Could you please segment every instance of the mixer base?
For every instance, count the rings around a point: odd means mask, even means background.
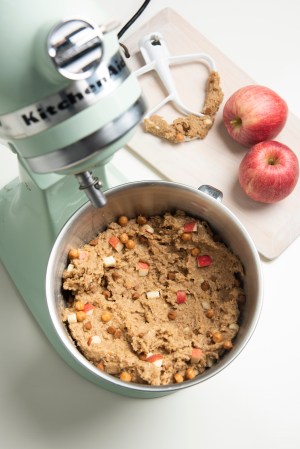
[[[87,200],[85,194],[78,191],[77,182],[74,177],[53,175],[32,177],[22,165],[20,165],[20,179],[13,180],[0,191],[0,250],[1,260],[32,314],[52,345],[64,360],[78,373],[90,381],[110,391],[127,396],[147,398],[155,397],[154,393],[149,394],[145,392],[116,388],[111,384],[102,379],[100,385],[98,377],[90,373],[74,359],[62,344],[55,330],[48,311],[45,294],[45,279],[48,260],[53,244],[60,230],[73,213]],[[128,181],[113,167],[109,164],[105,167],[101,166],[95,173],[102,181],[104,189]],[[157,393],[159,397],[167,394]]]

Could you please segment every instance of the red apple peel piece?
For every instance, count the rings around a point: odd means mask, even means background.
[[[197,223],[195,222],[188,222],[190,223],[185,223],[183,229],[183,230],[185,233],[196,232],[197,230]]]
[[[84,305],[84,309],[83,309],[86,314],[88,315],[92,315],[95,307],[90,303],[87,303]]]
[[[184,291],[179,290],[176,294],[177,298],[177,302],[178,304],[182,304],[186,302],[187,298],[186,296],[186,292]]]
[[[93,335],[95,336],[90,336],[88,339],[87,343],[89,346],[93,344],[100,344],[101,342],[101,337],[97,335]]]
[[[199,362],[203,355],[203,351],[199,348],[193,348],[192,351],[191,358],[191,362],[194,363],[199,363]]]
[[[149,268],[150,268],[148,263],[144,262],[139,262],[136,266],[136,268],[138,271],[139,276],[146,276],[149,272]]]
[[[141,228],[148,233],[153,234],[154,232],[153,226],[152,228],[149,224],[146,224]]]
[[[79,253],[79,258],[80,260],[84,260],[88,259],[88,252],[86,251],[80,250]]]
[[[109,243],[117,252],[121,252],[124,246],[121,242],[118,237],[114,236],[111,236],[109,239]]]
[[[164,357],[160,354],[158,353],[156,354],[149,354],[146,359],[146,361],[154,364],[155,366],[160,367],[162,366],[163,358]]]
[[[197,266],[201,268],[202,267],[206,267],[211,265],[212,263],[212,258],[208,255],[199,255],[201,256],[197,256]]]

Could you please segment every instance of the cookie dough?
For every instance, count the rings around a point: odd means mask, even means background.
[[[180,210],[173,214],[168,212],[161,216],[128,218],[122,216],[92,241],[80,248],[72,248],[69,253],[69,264],[63,274],[63,288],[66,295],[66,306],[62,312],[62,318],[77,348],[89,361],[100,369],[125,381],[151,385],[164,385],[189,380],[202,373],[218,361],[226,351],[230,351],[239,329],[240,309],[245,300],[243,285],[244,270],[240,260],[212,231],[206,221],[190,217]]]
[[[192,140],[197,138],[204,139],[213,125],[215,116],[223,99],[223,92],[220,85],[220,75],[214,71],[210,73],[207,85],[206,96],[204,106],[201,112],[204,115],[200,117],[193,115],[178,118],[170,124],[162,117],[158,115],[154,115],[144,119],[144,130],[158,137],[163,138],[173,143],[180,143],[188,140]]]

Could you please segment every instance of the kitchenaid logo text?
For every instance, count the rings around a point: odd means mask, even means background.
[[[31,107],[28,111],[24,111],[21,115],[24,124],[28,127],[43,122],[52,121],[55,116],[61,116],[62,113],[72,115],[97,101],[99,96],[103,93],[108,93],[112,88],[114,89],[116,85],[115,81],[122,81],[129,75],[129,71],[123,59],[121,57],[115,58],[109,64],[105,75],[97,78],[95,74],[88,84],[85,80],[85,86],[79,86],[83,83],[82,81],[78,82],[77,90],[71,91],[66,91],[54,97],[47,101],[47,104],[40,103]]]

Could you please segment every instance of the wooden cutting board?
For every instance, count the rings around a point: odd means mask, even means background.
[[[203,184],[209,184],[221,190],[224,196],[223,202],[240,220],[248,231],[261,255],[269,259],[278,257],[300,234],[300,180],[291,195],[282,201],[275,204],[264,204],[252,201],[241,191],[237,178],[239,163],[247,150],[229,138],[222,121],[222,110],[227,98],[239,88],[255,82],[177,13],[168,8],[163,10],[127,39],[125,43],[133,56],[127,61],[132,71],[145,64],[138,49],[139,39],[148,33],[159,32],[163,35],[171,55],[205,52],[214,58],[221,78],[224,100],[212,129],[204,140],[197,140],[174,145],[144,132],[141,125],[127,147],[162,174],[162,178],[199,188]],[[172,67],[172,74],[178,91],[184,104],[190,109],[200,111],[202,108],[208,72],[206,67],[198,62]],[[285,128],[275,139],[291,147],[300,159],[300,120],[290,113]],[[164,97],[165,93],[155,72],[152,71],[140,77],[144,94],[150,109]],[[158,112],[170,122],[181,115],[169,104]]]

